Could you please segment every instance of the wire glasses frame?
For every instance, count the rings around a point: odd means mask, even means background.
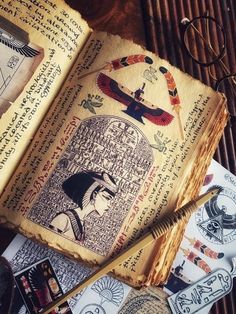
[[[215,89],[220,92],[224,92],[229,102],[232,102],[229,112],[232,117],[236,118],[235,110],[236,88],[236,73],[231,73],[229,69],[223,61],[222,59],[225,55],[226,51],[226,34],[223,27],[212,17],[207,14],[205,15],[196,17],[190,20],[186,17],[182,19],[181,23],[184,29],[183,36],[183,43],[188,54],[196,63],[208,68],[210,76],[216,81],[215,85]],[[219,79],[214,77],[211,71],[211,65],[219,64],[219,65],[224,75]],[[214,40],[216,36],[217,40]]]

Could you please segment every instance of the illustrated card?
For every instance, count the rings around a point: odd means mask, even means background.
[[[94,313],[109,314],[113,314],[117,313],[122,304],[125,300],[128,294],[131,289],[130,287],[115,279],[109,276],[104,276],[95,282],[87,287],[84,292],[79,301],[74,309],[74,312],[80,314]]]
[[[191,216],[178,252],[173,264],[169,279],[164,288],[169,294],[175,293],[186,288],[191,284],[206,276],[211,272],[219,268],[223,268],[230,273],[232,270],[232,258],[236,256],[236,248],[235,244],[236,240],[236,177],[215,161],[213,160],[210,166],[201,192],[203,193],[214,187],[220,187],[220,193],[209,201]]]
[[[16,289],[18,289],[26,307],[29,313],[39,313],[48,305],[55,300],[60,297],[63,293],[58,280],[50,262],[48,258],[25,269],[19,273],[15,274]],[[72,313],[67,302],[66,302],[54,310],[55,313]]]
[[[224,269],[218,269],[210,273],[206,276],[184,289],[169,297],[168,300],[170,306],[173,314],[183,314],[188,313],[190,314],[199,313],[200,310],[204,309],[205,313],[207,312],[207,307],[220,299],[228,294],[232,290],[233,284],[232,274]]]
[[[19,95],[35,71],[37,67],[43,58],[43,49],[35,44],[29,42],[28,34],[18,27],[0,16],[0,56],[1,54],[0,63],[0,117],[11,105]]]

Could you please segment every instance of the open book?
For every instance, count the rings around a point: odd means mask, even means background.
[[[26,236],[40,241],[78,260],[82,260],[91,265],[99,265],[143,234],[149,226],[166,214],[190,200],[198,194],[206,172],[223,131],[227,119],[226,102],[223,96],[172,66],[166,61],[135,44],[119,37],[91,30],[78,14],[61,1],[0,1],[0,49],[1,53],[0,68],[0,171],[1,175],[0,222],[10,228],[15,228]],[[183,221],[155,243],[141,250],[114,271],[115,275],[136,286],[162,283],[167,277],[182,237],[186,221]]]

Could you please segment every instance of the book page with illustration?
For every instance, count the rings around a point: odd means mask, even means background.
[[[197,195],[206,171],[224,128],[227,117],[224,97],[170,65],[168,62],[145,50],[141,47],[119,37],[100,32],[93,32],[71,70],[67,80],[53,103],[21,163],[1,199],[1,220],[9,227],[17,227],[20,232],[43,242],[70,256],[87,262],[91,265],[101,264],[146,231],[147,227],[163,216]],[[143,249],[116,270],[115,274],[135,285],[164,281],[179,244],[184,223],[175,230],[175,235],[170,233],[153,245]],[[171,251],[167,242],[172,239]],[[162,269],[157,272],[157,264]]]
[[[1,56],[0,63],[0,172],[1,176],[0,189],[1,193],[12,174],[33,136],[70,69],[76,56],[91,32],[86,22],[82,20],[78,12],[74,11],[62,1],[16,1],[0,0],[0,52]]]

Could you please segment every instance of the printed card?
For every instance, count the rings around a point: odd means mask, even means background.
[[[235,244],[236,240],[236,177],[216,162],[213,160],[210,166],[201,192],[203,193],[215,187],[220,187],[220,191],[218,195],[214,197],[192,215],[188,224],[178,252],[173,265],[169,279],[164,288],[169,294],[175,293],[186,288],[191,284],[206,276],[211,272],[219,268],[224,269],[230,273],[232,270],[232,258],[236,256],[236,248]]]
[[[58,280],[50,262],[48,258],[43,260],[31,266],[16,274],[15,273],[15,277],[16,287],[15,286],[16,296],[14,302],[20,305],[16,308],[26,308],[29,313],[35,314],[39,313],[48,305],[55,300],[60,297],[63,293]],[[54,310],[53,314],[60,313],[68,314],[72,313],[67,302],[66,302]]]

